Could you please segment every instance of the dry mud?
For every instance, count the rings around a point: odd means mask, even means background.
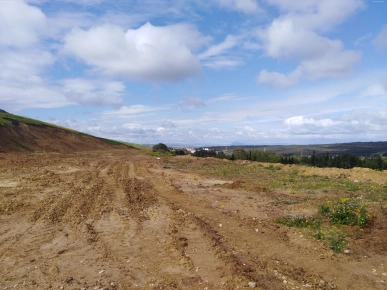
[[[288,206],[275,206],[273,202],[284,195],[264,190],[253,200],[245,198],[250,193],[231,186],[218,186],[229,181],[216,180],[186,172],[164,168],[162,160],[128,151],[116,152],[70,154],[0,154],[0,289],[248,289],[256,284],[256,289],[387,289],[387,244],[385,220],[374,217],[373,224],[367,229],[364,237],[353,244],[350,254],[336,254],[322,243],[293,229],[274,223],[273,219],[290,211]]]

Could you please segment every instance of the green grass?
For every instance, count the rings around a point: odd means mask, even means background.
[[[148,156],[159,157],[169,157],[173,156],[173,154],[169,152],[151,152],[146,154],[150,155]]]
[[[127,142],[122,142],[122,143],[127,145],[133,148],[143,150],[152,150],[152,147],[140,144],[131,143]]]

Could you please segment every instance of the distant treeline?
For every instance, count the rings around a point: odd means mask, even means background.
[[[350,154],[331,154],[327,153],[321,154],[316,154],[313,150],[313,154],[310,156],[296,157],[298,156],[284,156],[270,152],[265,152],[258,150],[251,150],[247,151],[242,148],[234,148],[232,155],[227,155],[222,151],[199,149],[191,155],[199,157],[203,157],[226,158],[232,160],[246,160],[272,163],[293,164],[300,164],[321,167],[332,167],[349,169],[355,167],[359,167],[370,168],[376,170],[383,170],[387,169],[387,160],[384,160],[381,155],[366,157],[361,157]]]
[[[350,154],[361,157],[366,157],[370,156],[377,157],[377,155],[382,154],[382,156],[387,156],[387,141],[378,141],[376,142],[357,142],[347,143],[325,144],[294,145],[250,145],[228,146],[219,146],[209,147],[209,149],[214,149],[218,151],[232,151],[237,148],[242,148],[246,151],[253,150],[258,150],[277,153],[276,154],[287,156],[298,156],[303,155],[305,156],[312,155],[313,149],[318,154],[328,153],[332,155]]]

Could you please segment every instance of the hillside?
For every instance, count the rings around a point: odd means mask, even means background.
[[[33,119],[27,118],[21,116],[10,114],[3,110],[0,110],[0,152],[50,152],[67,153],[81,151],[98,150],[118,148],[125,148],[132,147],[126,144],[106,139],[96,137],[86,134]]]

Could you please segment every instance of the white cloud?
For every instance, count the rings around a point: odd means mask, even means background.
[[[361,53],[357,51],[345,50],[343,43],[339,40],[332,40],[327,37],[319,35],[317,31],[322,30],[326,30],[343,21],[361,7],[361,1],[331,1],[332,0],[310,2],[302,4],[295,4],[294,7],[287,2],[280,0],[270,0],[269,2],[278,6],[289,13],[274,19],[271,24],[265,29],[258,30],[257,36],[262,42],[266,56],[287,61],[296,61],[300,64],[291,72],[286,74],[279,72],[269,72],[263,69],[256,80],[260,83],[265,83],[275,87],[284,87],[293,85],[297,83],[302,79],[313,80],[321,78],[335,78],[344,76],[349,74],[354,66],[361,59]],[[332,9],[333,13],[328,9]]]
[[[379,49],[387,49],[387,25],[385,25],[381,31],[376,37],[373,42],[375,46]]]
[[[4,46],[23,47],[38,43],[39,36],[45,32],[46,22],[46,18],[39,8],[27,4],[20,0],[14,0],[12,1],[1,1],[0,6],[0,46]]]
[[[367,33],[367,34],[360,37],[355,40],[354,45],[357,46],[361,45],[373,36],[372,35],[371,33]]]
[[[164,107],[151,107],[143,105],[133,105],[131,106],[122,106],[120,109],[116,110],[108,110],[101,113],[101,116],[114,116],[118,118],[132,118],[140,116],[138,115],[143,115],[158,111],[164,110],[168,109]]]
[[[257,78],[257,82],[259,83],[263,83],[275,88],[280,88],[289,87],[296,84],[298,81],[300,76],[298,71],[295,71],[287,75],[282,74],[277,72],[269,72],[265,69],[260,72],[260,73]]]
[[[287,119],[283,122],[288,126],[295,126],[312,125],[316,127],[329,127],[335,125],[340,123],[336,122],[331,119],[324,119],[316,120],[312,118],[306,118],[302,116],[296,116]]]
[[[364,1],[360,0],[326,0],[322,1],[318,0],[300,1],[274,0],[264,0],[268,3],[278,8],[281,12],[287,14],[280,18],[291,18],[298,27],[308,28],[311,30],[316,30],[325,31],[329,30],[343,22],[357,11],[364,8]]]
[[[39,85],[34,84],[30,85],[27,89],[23,86],[16,84],[5,84],[2,82],[0,82],[0,100],[1,108],[11,112],[18,111],[27,108],[56,108],[71,105],[71,104],[59,90],[59,88],[55,87],[51,87],[45,84]]]
[[[243,12],[243,13],[250,14],[256,13],[262,11],[258,4],[256,0],[217,0],[220,5],[227,8]]]
[[[53,64],[55,59],[51,53],[44,51],[40,51],[35,49],[25,50],[11,50],[5,49],[1,50],[0,65],[1,68],[0,73],[0,80],[6,83],[12,84],[14,82],[18,83],[21,87],[33,83],[39,83],[42,81],[39,75],[41,71],[45,69],[49,65]]]
[[[224,52],[234,47],[239,44],[240,40],[240,37],[237,37],[233,35],[227,35],[226,39],[225,39],[222,43],[214,45],[210,47],[205,51],[204,52],[199,54],[198,56],[201,60],[222,54]]]
[[[242,36],[227,35],[224,41],[218,44],[210,46],[208,49],[198,55],[198,58],[202,61],[204,66],[214,69],[229,68],[233,68],[240,65],[244,63],[243,61],[239,59],[234,55],[232,53],[231,49],[241,44]]]
[[[182,101],[178,102],[177,106],[180,110],[187,111],[191,109],[196,108],[205,107],[206,105],[204,101],[199,98],[195,97],[185,97]]]
[[[65,37],[64,50],[68,53],[72,54],[84,61],[89,65],[96,67],[100,72],[111,75],[149,81],[177,81],[189,77],[199,75],[201,68],[199,61],[193,52],[208,42],[209,38],[202,36],[194,27],[184,24],[180,24],[161,27],[154,26],[149,23],[148,23],[137,29],[130,29],[125,33],[120,27],[113,25],[105,25],[92,28],[88,30],[75,29]]]
[[[161,127],[166,128],[176,128],[177,126],[177,124],[173,121],[169,119],[168,119],[164,121],[163,121],[161,125]]]
[[[217,57],[213,59],[204,63],[203,66],[211,68],[215,70],[224,69],[228,69],[226,68],[232,69],[245,63],[243,61],[239,59],[231,59],[223,57]]]
[[[121,106],[123,102],[122,96],[125,90],[125,85],[122,83],[117,81],[95,80],[81,79],[66,79],[59,82],[63,85],[62,89],[65,95],[70,101],[75,102],[79,104],[86,105],[101,106],[106,105]]]
[[[385,107],[380,109],[366,110],[353,110],[336,116],[335,120],[328,118],[322,119],[308,118],[301,116],[297,116],[289,118],[284,121],[286,128],[285,132],[294,136],[299,135],[306,135],[313,136],[313,138],[342,138],[347,135],[346,140],[349,138],[358,139],[360,135],[362,140],[385,140],[384,133],[387,128],[387,112]]]
[[[358,93],[358,96],[361,97],[365,97],[382,96],[387,96],[386,91],[383,87],[382,84],[378,84],[378,83],[376,84],[371,84],[366,88]]]

